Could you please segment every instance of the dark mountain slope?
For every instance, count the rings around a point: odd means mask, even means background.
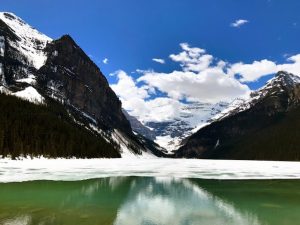
[[[48,57],[44,66],[39,70],[38,83],[39,87],[47,89],[45,94],[77,108],[95,119],[104,127],[118,129],[126,133],[131,134],[131,128],[129,123],[122,112],[121,107],[121,103],[115,93],[111,90],[105,77],[98,68],[73,40],[70,36],[66,35],[65,36],[48,44],[45,50]]]
[[[63,106],[48,98],[47,105],[37,105],[20,99],[16,97],[0,94],[0,106],[1,110],[0,117],[0,154],[4,157],[10,155],[14,158],[23,155],[54,157],[74,157],[83,158],[106,157],[120,157],[119,148],[116,143],[108,142],[102,137],[90,131],[75,123]]]
[[[252,94],[252,98],[247,102],[235,109],[226,116],[201,129],[189,138],[183,146],[176,152],[176,157],[199,158],[228,159],[240,159],[273,160],[300,160],[300,131],[300,78],[291,74],[283,72],[279,72],[267,85],[258,91]]]
[[[144,152],[152,153],[149,148],[145,146],[143,141],[133,133],[129,122],[126,118],[122,111],[121,102],[109,86],[105,77],[96,65],[75,42],[69,35],[65,35],[57,40],[53,40],[35,29],[14,14],[10,13],[0,13],[0,92],[26,99],[37,104],[44,104],[48,106],[54,102],[62,107],[71,119],[75,118],[77,124],[79,124],[88,131],[93,130],[93,134],[107,140],[111,143],[111,148],[115,150],[115,142],[119,145],[120,154],[125,152],[140,155]],[[154,144],[151,149],[157,149]],[[101,157],[97,153],[94,157]],[[105,156],[110,157],[111,153]]]

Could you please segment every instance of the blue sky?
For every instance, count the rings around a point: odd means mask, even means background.
[[[251,0],[247,1],[225,0],[209,0],[204,1],[198,0],[153,0],[149,1],[143,0],[93,0],[86,1],[72,0],[28,0],[24,1],[16,0],[1,0],[0,10],[13,12],[52,38],[57,38],[66,33],[70,33],[83,49],[100,61],[106,57],[110,60],[108,65],[100,65],[102,70],[107,74],[118,69],[123,69],[127,71],[132,71],[138,68],[142,69],[153,68],[163,70],[171,70],[173,65],[159,65],[151,61],[152,57],[167,58],[169,54],[179,51],[178,43],[187,42],[194,46],[204,48],[211,54],[219,58],[233,62],[241,61],[246,62],[266,58],[282,62],[284,54],[294,54],[300,51],[299,39],[300,35],[300,1],[294,0]],[[233,29],[228,25],[240,17],[251,21],[239,29]]]
[[[93,0],[86,1],[72,0],[28,0],[24,1],[16,0],[1,0],[0,10],[13,12],[45,34],[53,38],[58,38],[64,34],[70,34],[85,51],[99,66],[111,84],[116,84],[120,79],[119,73],[109,77],[109,74],[119,70],[126,72],[124,76],[128,82],[133,82],[139,96],[142,100],[165,96],[182,101],[193,98],[192,93],[173,93],[167,85],[155,84],[160,77],[175,71],[190,71],[182,65],[183,61],[170,59],[170,54],[178,54],[185,51],[179,43],[188,43],[190,47],[205,49],[206,53],[213,56],[212,65],[215,66],[220,59],[232,65],[242,61],[242,66],[235,67],[234,77],[239,77],[241,72],[244,79],[237,80],[242,84],[246,84],[249,89],[255,89],[262,86],[272,75],[276,70],[273,64],[283,64],[293,61],[297,67],[292,67],[290,72],[298,72],[298,58],[288,61],[287,59],[300,53],[300,1],[294,0],[194,0]],[[231,25],[239,20],[246,20],[247,22],[235,27]],[[166,63],[162,64],[153,61],[153,58],[164,59]],[[245,70],[257,72],[255,76],[244,74]],[[140,73],[130,73],[138,69],[145,70]],[[122,91],[122,87],[114,86],[116,91]],[[105,58],[109,59],[107,65],[102,62]],[[211,101],[206,96],[202,101]],[[277,68],[291,68],[283,65]],[[187,83],[181,88],[188,88]],[[254,60],[260,63],[253,64]],[[198,89],[204,89],[200,85]],[[234,81],[232,86],[236,87]],[[175,83],[176,87],[181,85]],[[123,88],[127,88],[125,83]]]

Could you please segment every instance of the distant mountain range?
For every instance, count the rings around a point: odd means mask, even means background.
[[[208,123],[210,123],[213,118],[227,108],[229,104],[225,102],[221,102],[214,104],[209,103],[193,102],[183,104],[179,111],[179,115],[165,121],[145,121],[137,123],[132,119],[131,120],[132,116],[128,117],[131,123],[133,130],[145,136],[154,141],[166,149],[171,153],[175,151],[180,147],[182,140],[183,140],[195,132],[202,126]],[[138,116],[135,120],[139,119]]]
[[[122,109],[121,102],[110,87],[105,77],[97,66],[84,52],[69,35],[65,35],[55,41],[41,33],[12,13],[0,13],[0,155],[16,157],[25,155],[55,157],[79,157],[83,158],[104,157],[162,157],[228,159],[289,160],[300,160],[299,146],[300,142],[300,77],[281,71],[263,87],[252,93],[248,100],[236,99],[232,103],[220,102],[216,104],[197,102],[184,104],[178,116],[166,121],[141,121]]]

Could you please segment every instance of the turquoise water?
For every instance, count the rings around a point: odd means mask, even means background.
[[[41,225],[54,224],[78,225],[113,224],[126,224],[133,225],[137,224],[148,225],[180,224],[184,225],[195,224],[208,225],[221,224],[281,224],[300,224],[300,181],[294,180],[227,181],[192,179],[180,179],[133,177],[114,177],[81,181],[38,181],[14,183],[0,183],[0,224],[13,224],[22,225],[37,224]]]

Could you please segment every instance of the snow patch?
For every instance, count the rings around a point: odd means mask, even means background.
[[[4,64],[0,63],[0,84],[6,86],[6,82],[5,77],[3,65]]]
[[[18,182],[34,180],[61,180],[66,181],[83,180],[96,178],[109,177],[141,176],[148,177],[188,178],[213,179],[227,180],[260,179],[300,179],[300,162],[255,161],[223,160],[180,159],[169,159],[165,158],[147,159],[128,158],[124,159],[49,159],[41,158],[14,160],[7,159],[0,159],[0,165],[1,171],[0,182]]]
[[[7,94],[7,95],[11,94],[11,91],[7,88],[4,86],[0,86],[0,93]]]
[[[58,51],[56,49],[52,54],[52,56],[56,57],[57,55],[58,57]]]
[[[33,85],[37,84],[36,83],[36,77],[35,76],[31,74],[32,75],[30,75],[26,78],[16,80],[16,82],[25,83]]]
[[[181,139],[180,137],[175,137],[173,138],[169,135],[165,135],[167,136],[157,136],[155,140],[154,141],[160,146],[167,150],[168,153],[166,154],[170,154],[174,153],[171,151],[178,149],[180,147]]]
[[[5,40],[4,36],[0,36],[0,56],[4,57],[5,51]]]
[[[116,142],[120,147],[120,153],[122,158],[129,159],[148,158],[158,158],[155,156],[151,153],[140,150],[140,154],[138,154],[129,149],[130,144],[126,137],[120,132],[119,131],[115,129],[114,132],[112,132],[111,136],[114,142]]]
[[[20,98],[36,104],[44,104],[44,98],[40,95],[36,89],[30,86],[21,91],[13,93],[12,95],[16,96]]]

